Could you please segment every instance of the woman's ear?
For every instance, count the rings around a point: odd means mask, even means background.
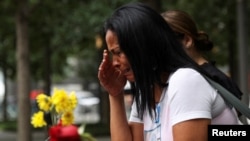
[[[193,40],[191,36],[185,34],[185,35],[182,42],[183,42],[183,44],[186,49],[190,49],[193,45]]]

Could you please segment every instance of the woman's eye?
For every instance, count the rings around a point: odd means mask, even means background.
[[[117,56],[118,55],[122,53],[119,51],[116,52]]]
[[[116,51],[112,54],[117,55],[119,55],[123,52],[119,51]]]

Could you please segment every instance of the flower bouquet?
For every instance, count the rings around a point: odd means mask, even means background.
[[[51,116],[52,125],[49,128],[48,134],[49,136],[47,140],[45,141],[82,141],[84,138],[83,134],[84,130],[84,125],[79,128],[75,125],[73,124],[74,120],[74,115],[73,113],[75,108],[77,104],[77,98],[74,91],[69,94],[64,90],[58,89],[54,89],[52,96],[49,96],[43,93],[39,94],[36,98],[38,104],[39,110],[39,111],[33,114],[31,118],[31,124],[32,124],[34,128],[38,128],[42,127],[47,126],[47,124],[44,118],[45,114],[50,114]],[[89,140],[95,140],[93,139],[86,139]]]

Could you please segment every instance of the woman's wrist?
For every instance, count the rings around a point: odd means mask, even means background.
[[[109,95],[115,97],[120,96],[118,95],[123,95],[123,91],[120,92],[112,93],[109,92]]]

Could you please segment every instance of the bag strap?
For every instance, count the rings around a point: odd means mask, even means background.
[[[230,92],[219,84],[213,80],[204,75],[203,75],[205,78],[211,85],[212,86],[219,91],[219,93],[227,103],[234,107],[240,112],[248,118],[250,119],[250,108],[244,103],[237,98]]]

